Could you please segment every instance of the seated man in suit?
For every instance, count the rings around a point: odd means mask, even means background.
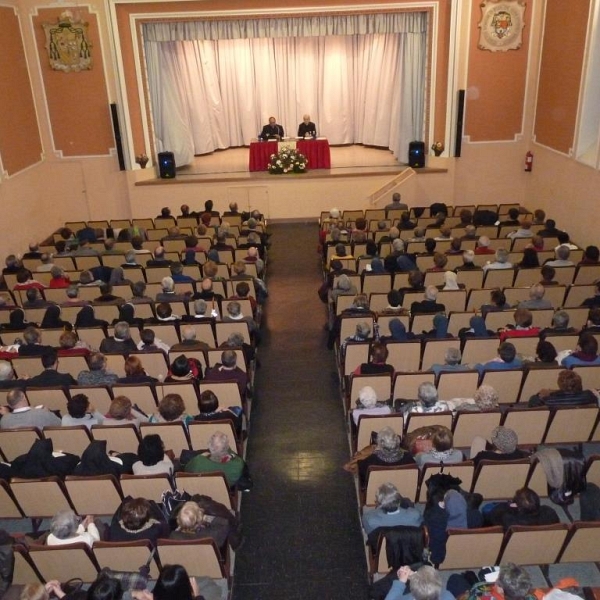
[[[410,308],[411,314],[426,313],[445,313],[445,305],[437,303],[437,299],[438,289],[434,286],[429,286],[425,289],[424,300],[418,302],[416,301],[412,303]]]
[[[284,130],[282,126],[277,124],[275,117],[269,117],[269,123],[263,127],[262,131],[259,138],[263,140],[275,139],[276,140],[280,139],[284,137]]]
[[[306,114],[303,117],[303,121],[299,124],[297,136],[303,138],[308,137],[316,137],[316,124],[310,121],[310,115]]]

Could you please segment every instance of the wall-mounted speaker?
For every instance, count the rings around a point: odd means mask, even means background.
[[[408,156],[408,163],[410,167],[415,168],[423,168],[425,165],[425,146],[424,142],[418,141],[413,141],[409,143]]]
[[[461,157],[461,150],[463,131],[464,112],[465,104],[465,90],[458,90],[457,116],[455,138],[455,148],[454,157]]]
[[[125,170],[125,164],[122,143],[119,120],[118,116],[117,105],[111,102],[110,107],[115,143],[120,170],[123,171]]]
[[[160,177],[165,179],[170,178],[176,178],[176,168],[174,156],[173,152],[167,152],[158,152],[158,159],[159,173]]]

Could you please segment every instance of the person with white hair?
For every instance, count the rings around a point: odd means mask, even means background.
[[[375,391],[371,386],[366,386],[360,389],[356,403],[356,408],[352,410],[352,416],[354,424],[357,425],[360,417],[366,415],[386,415],[391,413],[391,407],[384,402],[379,402]]]
[[[490,237],[481,235],[478,240],[474,252],[476,255],[487,254],[494,254],[495,252],[490,246],[491,242]]]
[[[403,240],[399,238],[396,238],[391,241],[391,251],[384,259],[384,266],[385,270],[392,273],[399,272],[408,272],[416,269],[416,260],[414,255],[405,253],[405,245]]]
[[[446,309],[445,305],[437,303],[438,290],[436,286],[430,285],[425,289],[424,300],[412,302],[410,310],[412,315],[419,314],[424,314],[445,313]]]
[[[406,417],[411,413],[434,413],[448,411],[450,410],[448,403],[444,401],[439,401],[437,389],[433,383],[429,382],[422,382],[419,386],[417,395],[419,399],[415,402],[409,402],[404,404],[403,411]]]
[[[534,309],[552,309],[553,307],[551,301],[544,297],[545,293],[545,287],[539,283],[531,285],[529,292],[529,299],[525,301],[520,302],[518,306],[519,308]]]
[[[504,248],[499,248],[495,253],[495,259],[493,262],[489,262],[483,266],[484,273],[489,270],[508,269],[512,269],[513,267],[512,263],[509,262],[509,252]]]
[[[208,442],[208,451],[200,454],[196,456],[185,465],[185,472],[198,473],[205,473],[218,471],[223,472],[229,486],[234,486],[241,477],[245,467],[244,460],[230,448],[228,435],[220,431],[216,431],[210,438]]]
[[[137,347],[135,342],[131,337],[130,328],[128,322],[121,321],[115,324],[113,336],[103,339],[99,349],[102,354],[113,353],[128,354],[131,352],[137,352]]]
[[[340,347],[340,351],[343,357],[345,353],[346,348],[349,342],[364,342],[369,340],[372,338],[372,334],[371,325],[365,321],[361,321],[356,324],[355,334],[346,338],[341,342]]]
[[[303,121],[299,124],[298,128],[298,132],[297,136],[300,138],[316,138],[317,134],[316,130],[316,126],[314,122],[312,122],[309,114],[303,114]]]
[[[240,302],[231,299],[227,304],[225,313],[222,318],[222,322],[234,322],[247,323],[249,334],[257,345],[260,340],[260,332],[257,324],[252,315],[243,315]]]
[[[356,296],[358,292],[356,287],[348,275],[343,273],[334,279],[332,287],[329,291],[329,301],[332,306],[332,310],[334,310],[336,302],[338,296]]]
[[[10,362],[2,360],[4,361],[0,361],[0,390],[6,390],[10,389],[15,388],[25,387],[27,380],[20,380],[16,379],[16,376],[13,368]]]
[[[573,266],[575,263],[569,259],[570,255],[570,246],[566,244],[562,244],[555,249],[555,253],[556,259],[547,261],[543,264],[553,267],[557,268],[555,267]]]
[[[171,347],[171,351],[176,352],[182,352],[198,350],[203,351],[207,351],[210,347],[206,342],[195,339],[197,338],[196,330],[190,325],[182,325],[180,329],[181,342],[176,344]],[[204,302],[202,299],[195,302]]]
[[[444,360],[444,364],[434,363],[429,370],[433,371],[437,379],[441,372],[451,372],[469,370],[469,365],[461,365],[462,355],[460,349],[457,347],[450,347],[446,349]]]
[[[259,277],[263,275],[264,269],[264,261],[260,257],[258,248],[255,246],[250,246],[247,250],[247,255],[243,258],[244,262],[250,264],[254,263],[256,266],[257,273]]]
[[[175,289],[175,283],[172,277],[166,276],[161,281],[161,292],[157,293],[155,299],[157,303],[167,302],[188,302],[192,293],[190,292],[183,294],[177,293]]]
[[[393,581],[392,586],[384,600],[454,600],[454,596],[448,590],[443,587],[442,578],[439,572],[429,565],[424,565],[415,572],[408,566],[402,566],[397,572],[398,579]],[[410,579],[410,593],[405,594],[406,584]]]
[[[402,526],[419,527],[422,522],[422,515],[409,498],[403,498],[396,486],[391,483],[384,483],[378,489],[375,495],[375,507],[364,506],[361,522],[367,536],[376,529],[380,527],[393,527]]]
[[[84,543],[91,548],[95,542],[100,540],[100,534],[98,529],[94,522],[93,516],[87,515],[83,521],[70,509],[65,509],[57,512],[51,520],[50,531],[46,542],[48,546],[57,546],[76,543]]]

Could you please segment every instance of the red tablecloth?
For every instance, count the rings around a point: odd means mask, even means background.
[[[297,142],[296,146],[299,152],[308,158],[308,170],[315,169],[331,169],[330,149],[328,140],[317,140],[301,140]]]
[[[315,169],[328,169],[331,167],[330,150],[328,140],[322,139],[315,140],[300,140],[296,143],[296,147],[300,153],[304,154],[308,160],[308,170]],[[277,153],[278,149],[278,142],[274,141],[267,142],[251,142],[249,153],[249,171],[267,171],[271,154]]]
[[[249,154],[249,172],[258,171],[264,171],[268,170],[268,166],[271,154],[277,153],[278,149],[278,141],[263,142],[251,142]]]

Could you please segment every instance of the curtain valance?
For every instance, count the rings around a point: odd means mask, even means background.
[[[398,13],[347,15],[329,15],[302,17],[238,19],[232,20],[211,20],[152,22],[144,24],[144,40],[152,42],[267,38],[278,38],[402,33],[427,33],[427,12],[400,12]]]

